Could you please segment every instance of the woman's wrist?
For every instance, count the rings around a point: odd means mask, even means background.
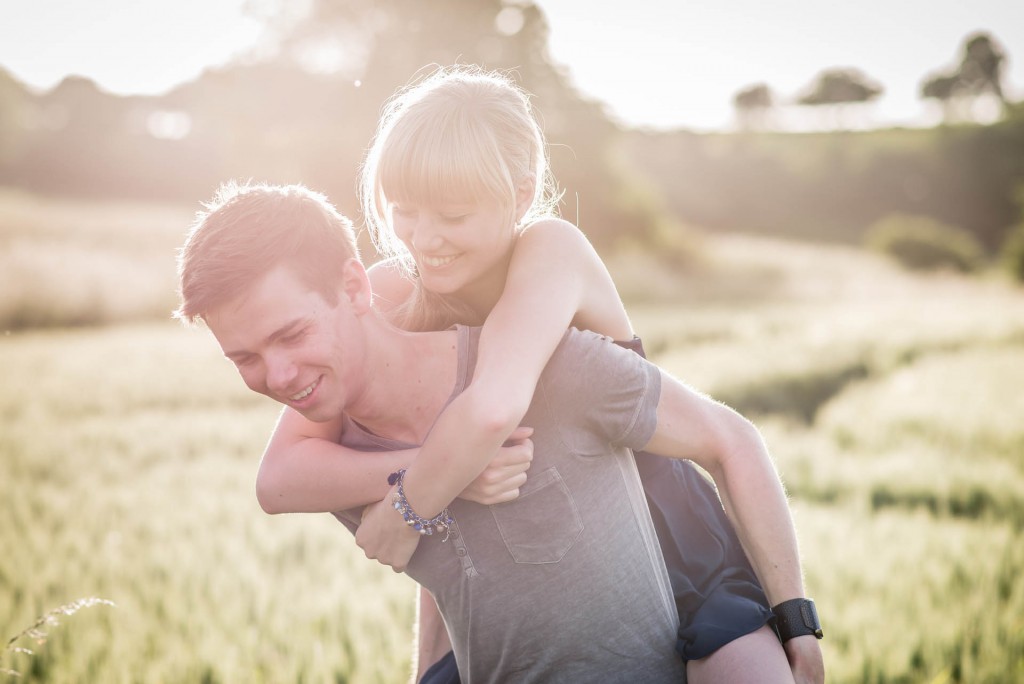
[[[443,508],[438,515],[431,518],[425,518],[416,513],[407,499],[404,488],[405,469],[401,469],[388,475],[388,483],[394,487],[391,500],[392,507],[400,514],[407,525],[418,534],[429,536],[435,534],[443,534],[442,542],[447,541],[449,532],[454,520],[447,507]]]

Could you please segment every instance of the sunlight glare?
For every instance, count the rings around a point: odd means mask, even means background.
[[[513,6],[502,9],[495,18],[495,26],[498,32],[505,36],[512,36],[516,34],[523,28],[525,20],[522,10],[518,7]]]
[[[191,118],[188,113],[181,111],[173,111],[162,110],[153,112],[147,117],[146,124],[147,130],[154,138],[172,140],[179,140],[185,138],[191,130],[192,126]]]

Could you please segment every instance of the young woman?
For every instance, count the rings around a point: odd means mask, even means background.
[[[634,341],[634,332],[609,274],[589,242],[574,225],[552,217],[557,201],[547,165],[545,144],[525,93],[503,76],[466,67],[443,70],[401,93],[388,104],[363,169],[361,190],[365,216],[376,248],[389,259],[370,270],[378,311],[405,329],[442,329],[455,322],[483,325],[477,365],[471,385],[447,406],[417,454],[403,453],[391,457],[407,468],[403,487],[410,505],[423,518],[435,516],[458,495],[489,504],[516,497],[528,463],[527,432],[514,432],[528,407],[541,372],[568,326],[589,329],[626,343]],[[785,501],[760,496],[743,481],[718,481],[722,498],[693,465],[646,454],[635,455],[669,571],[680,615],[679,649],[693,681],[772,681],[773,669],[783,681],[792,677],[781,645],[769,627],[769,605],[804,595],[795,538]],[[336,510],[380,499],[386,488],[365,456],[323,439],[337,433],[337,425],[313,424],[286,408],[264,455],[258,479],[259,498],[267,512]],[[420,540],[388,505],[368,506],[358,540],[370,556],[401,570]],[[796,671],[811,672],[807,681],[821,681],[814,671],[821,653],[800,637],[785,646]],[[771,534],[744,535],[747,521],[766,516],[777,522]],[[421,671],[446,648],[442,637],[439,644],[421,643]],[[722,501],[738,523],[738,538],[723,509]],[[437,633],[424,629],[427,642]]]

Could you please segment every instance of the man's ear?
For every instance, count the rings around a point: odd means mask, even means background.
[[[361,314],[370,310],[372,298],[372,289],[364,266],[358,258],[353,257],[346,260],[342,266],[342,290],[341,295],[347,298],[356,313]]]
[[[520,222],[533,203],[536,189],[536,185],[534,179],[528,176],[520,181],[516,188],[516,211],[515,216],[516,224]]]

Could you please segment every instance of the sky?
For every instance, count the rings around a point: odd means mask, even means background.
[[[733,94],[752,83],[767,82],[780,102],[794,99],[824,68],[856,67],[885,88],[885,92],[865,113],[868,125],[927,125],[938,113],[916,97],[924,75],[956,66],[965,36],[980,29],[989,32],[1007,52],[1006,85],[1010,96],[1024,98],[1024,0],[657,0],[538,0],[551,26],[550,49],[554,59],[567,67],[580,91],[606,103],[609,112],[626,125],[720,131],[734,125]],[[109,92],[158,94],[199,75],[206,67],[222,65],[255,43],[261,32],[257,22],[243,15],[244,0],[4,0],[0,6],[0,66],[35,89],[48,89],[70,74],[86,75]]]

